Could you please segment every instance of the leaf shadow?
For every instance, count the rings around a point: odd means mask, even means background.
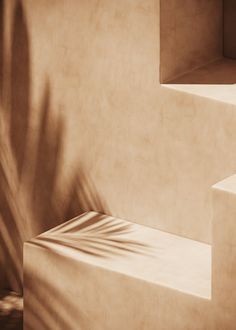
[[[60,187],[60,178],[63,171],[63,160],[65,133],[65,120],[62,109],[55,108],[52,103],[52,93],[53,89],[47,76],[41,95],[41,101],[39,106],[33,106],[31,81],[32,81],[30,45],[28,26],[23,3],[21,0],[15,0],[12,15],[12,31],[10,49],[11,61],[6,54],[4,40],[5,32],[5,8],[6,0],[0,0],[0,7],[0,103],[0,255],[0,266],[5,275],[5,281],[1,278],[0,287],[12,289],[18,292],[22,292],[23,256],[23,242],[87,210],[94,209],[105,213],[105,205],[95,188],[87,176],[82,166],[78,165],[73,174],[66,182],[66,194],[63,187]]]
[[[116,256],[120,255],[124,257],[130,254],[149,254],[148,245],[139,241],[128,238],[130,233],[135,230],[133,224],[121,219],[117,219],[113,217],[108,216],[97,213],[91,212],[93,214],[86,213],[67,222],[53,229],[46,233],[35,238],[31,244],[57,251],[57,246],[63,246],[74,251],[80,252],[98,257],[109,258],[113,258]]]
[[[68,179],[64,183],[61,179],[64,169],[64,157],[66,145],[66,119],[63,114],[63,108],[56,107],[53,103],[53,86],[45,73],[43,89],[37,92],[41,95],[40,102],[34,106],[32,91],[31,45],[30,36],[24,4],[21,0],[15,0],[12,15],[12,34],[10,40],[10,61],[5,46],[5,25],[10,22],[5,22],[5,5],[7,0],[0,0],[0,140],[0,267],[4,272],[6,281],[0,284],[0,286],[22,293],[23,284],[23,243],[28,240],[86,211],[93,211],[110,214],[108,207],[80,162],[76,166]],[[51,236],[38,239],[38,244],[48,245],[53,239],[53,244],[60,244],[66,247],[75,248],[84,253],[92,253],[97,256],[110,256],[121,253],[143,253],[142,245],[121,237],[129,229],[126,225],[102,224],[102,219],[94,217],[93,223],[82,224],[75,230],[80,232],[76,240],[71,233],[66,233],[62,236]]]

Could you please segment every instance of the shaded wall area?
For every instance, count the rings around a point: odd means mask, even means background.
[[[79,156],[73,166],[73,174],[67,176],[62,186],[60,177],[63,177],[64,149],[64,142],[66,131],[63,108],[55,108],[52,101],[53,86],[48,75],[44,71],[44,80],[40,90],[40,98],[38,106],[34,106],[32,100],[32,60],[29,30],[23,2],[19,0],[9,2],[1,0],[0,7],[0,92],[1,98],[0,125],[0,262],[1,276],[0,288],[9,288],[22,292],[22,280],[23,242],[46,230],[87,210],[96,209],[105,212],[103,203],[91,181],[79,163]]]
[[[160,6],[161,10],[160,14],[161,30],[161,46],[160,50],[161,62],[160,70],[161,76],[161,82],[165,82],[175,78],[180,75],[197,68],[223,56],[222,38],[223,39],[223,0],[191,0],[187,1],[171,0],[160,0]]]
[[[236,5],[235,1],[231,0],[223,0],[223,4],[224,14],[223,16],[224,34],[223,44],[224,48],[224,56],[234,59],[236,59],[236,54],[235,35],[235,31],[236,11]]]

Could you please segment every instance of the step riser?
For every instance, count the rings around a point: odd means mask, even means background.
[[[236,265],[236,183],[236,175],[216,185],[213,190],[213,206],[214,210],[213,227],[212,262],[213,260],[212,271],[213,276],[212,280],[215,323],[215,329],[220,329],[235,330],[236,316],[235,310],[236,306],[236,292],[235,287]]]
[[[189,240],[142,226],[134,225],[126,221],[100,215],[94,212],[90,212],[36,238],[25,244],[24,251],[25,330],[36,329],[64,329],[115,330],[123,329],[136,330],[196,330],[235,330],[236,318],[235,312],[236,300],[235,280],[236,268],[236,175],[214,185],[212,190],[214,215],[213,219],[212,272],[212,295],[209,296],[211,255],[206,256],[210,251],[210,247],[201,243]],[[118,227],[116,237],[123,238],[122,245],[118,250],[121,255],[115,253],[116,249],[108,256],[104,255],[94,256],[91,247],[101,239],[100,234],[112,229],[112,235],[103,235],[103,248],[112,248],[114,229]],[[148,242],[153,246],[151,255],[147,254],[148,249],[139,248],[139,253],[126,251],[132,241],[137,249],[137,242]],[[81,253],[82,239],[86,241],[91,234],[89,243]],[[123,223],[129,230],[119,231]],[[70,237],[73,242],[73,246],[66,245]],[[52,242],[53,238],[59,240]]]
[[[45,321],[48,325],[48,329],[63,329],[118,330],[122,329],[137,330],[154,330],[158,329],[167,330],[173,329],[178,330],[189,329],[193,330],[211,329],[210,301],[146,282],[114,272],[80,262],[75,262],[45,250],[39,249],[27,244],[25,248],[25,286],[24,290],[25,300],[24,318],[25,322],[25,330],[30,330],[30,325],[37,329],[43,329]],[[39,319],[33,318],[32,311],[38,311]]]

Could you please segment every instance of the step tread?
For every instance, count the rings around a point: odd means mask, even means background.
[[[124,220],[101,214],[94,212],[88,212],[46,232],[31,240],[29,243],[52,250],[67,257],[91,264],[147,281],[193,295],[208,299],[211,297],[211,246],[206,244],[140,225]]]
[[[187,73],[167,83],[163,84],[165,87],[176,90],[186,93],[200,96],[205,97],[209,99],[216,100],[225,103],[236,104],[236,61],[230,59],[224,58],[215,61]]]

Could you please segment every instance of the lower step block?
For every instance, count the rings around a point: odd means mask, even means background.
[[[133,330],[195,330],[212,329],[211,286],[211,246],[112,217],[92,212],[88,212],[37,237],[26,243],[24,247],[24,330],[31,330],[66,330],[118,330],[122,329]]]

